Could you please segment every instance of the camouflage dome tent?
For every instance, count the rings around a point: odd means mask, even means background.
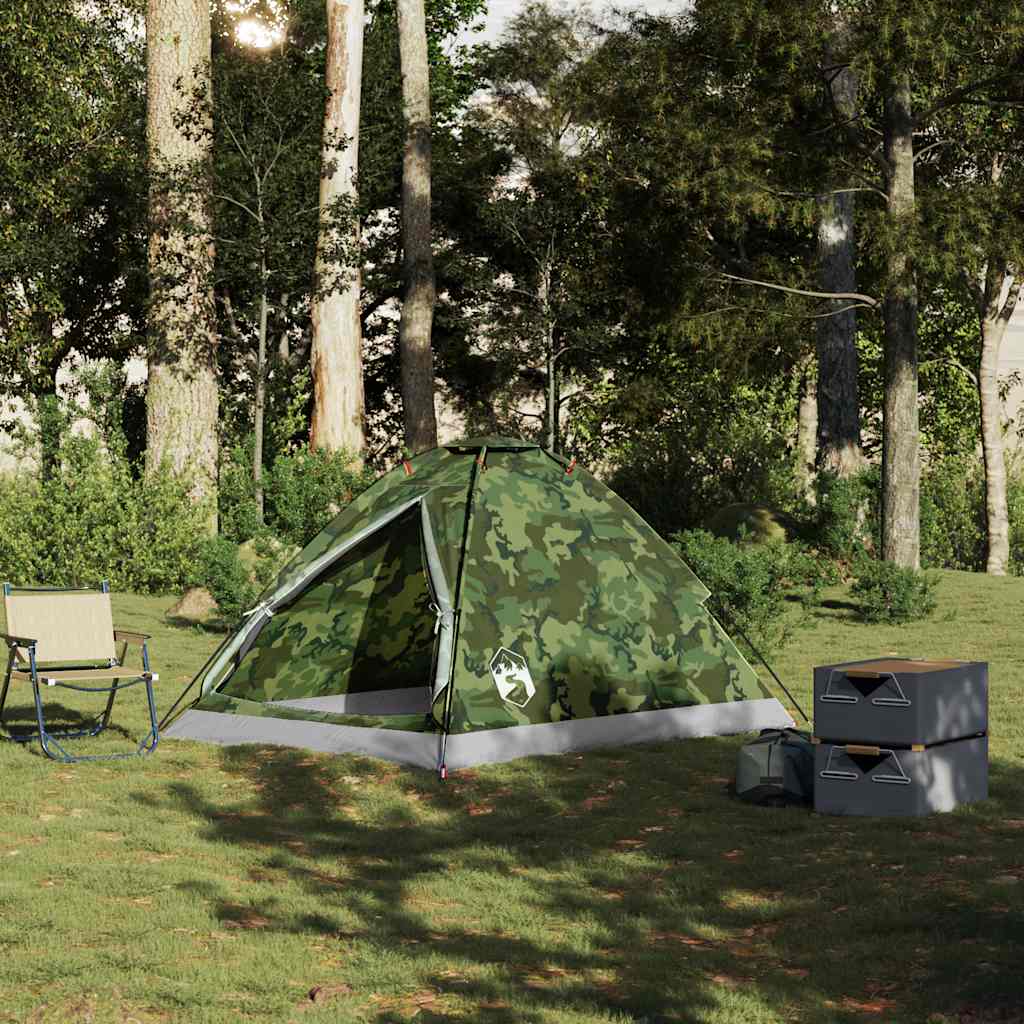
[[[360,752],[423,767],[443,769],[593,747],[793,725],[703,604],[709,592],[671,548],[628,505],[595,478],[529,442],[493,437],[433,449],[394,469],[352,502],[286,567],[236,633],[227,639],[185,692],[196,699],[167,716],[166,736],[226,743],[273,743],[333,752]]]

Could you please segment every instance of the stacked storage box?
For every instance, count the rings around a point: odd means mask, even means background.
[[[824,813],[877,816],[910,816],[954,809],[958,804],[987,798],[988,778],[988,710],[987,663],[887,658],[818,667],[814,669],[815,739],[814,810]]]

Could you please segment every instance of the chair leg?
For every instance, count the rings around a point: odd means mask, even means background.
[[[0,691],[0,725],[3,725],[5,705],[15,660],[15,650],[12,648],[9,653],[8,661],[2,691]]]
[[[109,697],[102,715],[98,718],[97,723],[89,732],[89,736],[95,736],[102,732],[109,724],[113,706],[118,690],[118,686],[119,680],[114,680],[111,688]]]
[[[33,671],[32,678],[32,683],[38,729],[38,736],[42,750],[47,757],[54,760],[69,763],[77,759],[67,754],[56,740],[49,735],[46,729],[41,694],[38,679]],[[59,751],[59,753],[55,753],[51,746]]]
[[[159,742],[159,730],[152,682],[152,678],[146,678],[145,682],[151,726],[150,732],[139,744],[138,752],[142,755],[150,753],[155,750]]]

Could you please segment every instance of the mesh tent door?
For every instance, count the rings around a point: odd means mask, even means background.
[[[436,619],[423,558],[419,510],[415,507],[364,540],[312,581],[291,603],[277,610],[219,690],[225,696],[324,711],[372,714],[401,713],[427,706],[434,652]]]

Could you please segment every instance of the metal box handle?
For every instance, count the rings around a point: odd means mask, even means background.
[[[824,702],[847,703],[854,704],[859,702],[859,698],[855,695],[831,693],[832,681],[837,674],[848,679],[864,679],[885,680],[890,683],[898,695],[894,697],[872,697],[872,704],[881,707],[905,708],[913,705],[903,690],[896,675],[891,672],[880,672],[863,669],[850,669],[845,671],[833,669],[830,673],[825,692],[819,699]]]
[[[904,785],[908,785],[913,781],[905,772],[894,749],[850,744],[845,746],[834,746],[830,747],[826,768],[819,773],[822,778],[844,781],[856,781],[863,776],[855,771],[836,769],[831,768],[834,752],[841,749],[848,754],[859,754],[871,756],[878,756],[884,754],[894,762],[897,774],[882,774],[870,776],[872,783]]]

